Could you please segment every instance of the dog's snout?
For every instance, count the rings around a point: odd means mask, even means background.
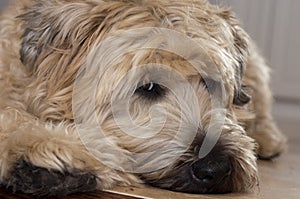
[[[208,157],[197,161],[197,162],[193,163],[190,168],[193,179],[194,180],[198,181],[201,185],[202,186],[207,188],[208,189],[212,188],[215,185],[219,184],[229,176],[231,172],[229,160],[224,158],[218,159],[216,159],[212,157]]]
[[[236,174],[236,171],[232,161],[232,156],[229,154],[227,154],[225,148],[219,144],[214,147],[212,151],[204,157],[188,164],[178,164],[181,168],[177,174],[176,172],[176,177],[167,178],[165,179],[169,184],[165,183],[165,180],[163,185],[171,185],[169,186],[162,186],[161,181],[155,181],[155,183],[150,182],[152,185],[157,186],[175,191],[190,193],[210,193],[214,194],[227,193],[232,192],[234,189],[233,180]]]

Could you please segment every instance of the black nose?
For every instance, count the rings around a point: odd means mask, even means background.
[[[190,168],[193,180],[197,181],[204,188],[208,189],[208,190],[218,186],[224,182],[228,180],[226,179],[230,176],[231,170],[229,158],[225,157],[218,157],[210,156],[211,155],[199,160],[192,164]]]

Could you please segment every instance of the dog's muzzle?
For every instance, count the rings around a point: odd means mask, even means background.
[[[181,190],[186,192],[197,193],[203,191],[207,193],[222,193],[231,191],[228,185],[230,180],[231,168],[229,158],[221,156],[220,157],[216,156],[209,155],[209,156],[195,162],[190,166],[188,168],[188,175],[193,186],[187,187],[186,190]]]
[[[231,164],[230,157],[220,150],[221,147],[215,147],[207,156],[191,163],[183,166],[179,166],[178,170],[173,172],[170,176],[165,179],[161,179],[155,182],[149,184],[156,186],[174,191],[199,194],[200,193],[227,193],[233,191],[232,178],[232,173],[233,169]]]
[[[205,157],[196,161],[189,165],[184,167],[176,178],[176,183],[169,189],[176,191],[191,193],[223,193],[232,192],[231,178],[231,174],[232,170],[230,160],[228,156],[222,154],[210,153]]]

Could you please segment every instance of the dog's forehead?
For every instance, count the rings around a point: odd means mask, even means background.
[[[163,73],[168,74],[168,72],[174,72],[179,74],[188,79],[188,78],[197,76],[201,76],[200,72],[199,71],[201,66],[194,66],[193,63],[179,55],[177,55],[173,53],[165,51],[159,51],[154,53],[153,57],[147,60],[148,63],[140,66],[145,67],[144,74],[149,75],[153,74],[154,75],[158,73]]]
[[[209,48],[200,44],[209,42],[198,41],[191,38],[184,34],[177,31],[147,27],[148,28],[136,29],[122,32],[122,33],[105,41],[100,43],[96,50],[92,51],[88,57],[88,66],[96,66],[96,70],[107,71],[108,76],[118,77],[118,74],[126,74],[131,71],[136,70],[135,77],[142,76],[148,78],[152,78],[156,75],[165,75],[166,77],[171,73],[176,73],[181,75],[185,79],[189,79],[192,77],[209,76],[213,79],[220,79],[221,77],[215,62],[209,54]]]

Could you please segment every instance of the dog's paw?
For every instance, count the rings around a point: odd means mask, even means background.
[[[78,192],[83,192],[92,191],[96,189],[97,183],[96,177],[90,173],[86,173],[78,171],[70,172],[62,172],[39,167],[35,166],[30,163],[23,160],[19,160],[16,165],[15,169],[12,172],[10,177],[5,184],[9,188],[16,192],[22,192],[27,194],[31,194],[39,196],[62,196]]]
[[[284,152],[287,147],[287,140],[285,136],[284,136],[273,122],[271,122],[265,121],[267,122],[263,122],[258,126],[257,126],[254,138],[257,142],[259,145],[258,157],[263,160],[271,160],[277,157],[282,153]]]

